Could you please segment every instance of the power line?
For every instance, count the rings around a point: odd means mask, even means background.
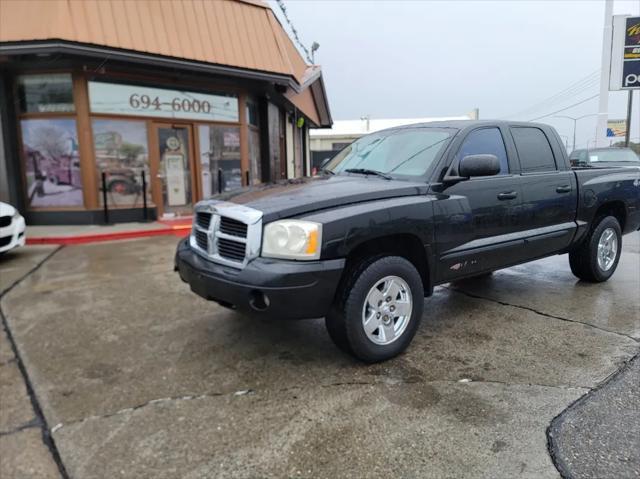
[[[276,0],[276,2],[280,8],[284,17],[284,18],[289,26],[292,33],[295,41],[299,47],[303,50],[307,59],[309,63],[313,63],[310,52],[308,50],[304,45],[299,38],[298,33],[296,29],[291,21],[288,16],[286,8],[284,4],[283,0]]]
[[[551,116],[557,113],[559,113],[574,107],[584,103],[595,98],[599,96],[599,93],[592,96],[571,105],[566,107],[547,114],[531,119],[525,121],[536,121],[546,117]]]
[[[521,116],[527,113],[544,108],[555,102],[562,101],[575,96],[580,93],[596,85],[599,79],[599,74],[600,70],[599,69],[571,84],[559,92],[516,113],[505,116],[503,119]]]

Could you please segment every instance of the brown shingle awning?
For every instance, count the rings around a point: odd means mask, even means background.
[[[272,74],[291,79],[291,87],[299,95],[310,85],[302,85],[308,66],[267,4],[259,0],[31,0],[0,0],[0,51],[11,51],[8,46],[28,42],[60,41],[133,52]],[[299,108],[315,123],[318,112],[310,111],[305,100],[305,110]]]

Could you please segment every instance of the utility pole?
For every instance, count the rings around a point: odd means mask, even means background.
[[[612,35],[613,31],[612,27],[613,17],[613,0],[605,0],[604,24],[603,33],[600,88],[599,99],[597,124],[596,137],[596,147],[605,145],[608,113],[609,80],[610,76],[611,64]]]
[[[561,118],[568,119],[573,121],[573,136],[572,151],[575,150],[576,142],[576,137],[577,121],[584,118],[592,116],[597,116],[597,114],[589,114],[578,117],[574,117],[563,115],[557,115],[552,118]]]
[[[633,90],[629,90],[628,93],[627,117],[626,120],[625,143],[625,147],[629,147],[631,127],[632,108],[633,102]]]

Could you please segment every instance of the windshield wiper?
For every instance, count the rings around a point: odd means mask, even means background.
[[[372,175],[379,176],[388,180],[390,180],[393,178],[391,176],[379,171],[370,169],[362,168],[350,168],[344,170],[345,172],[352,173],[368,175]]]

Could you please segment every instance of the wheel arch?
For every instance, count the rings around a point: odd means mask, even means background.
[[[625,229],[627,218],[627,209],[624,201],[620,200],[611,200],[613,201],[608,201],[599,206],[594,215],[593,219],[594,223],[598,218],[605,216],[611,216],[615,217],[618,221],[623,232],[625,231]]]
[[[397,233],[368,239],[359,243],[351,248],[347,255],[345,267],[343,275],[358,263],[366,258],[381,256],[398,256],[406,259],[414,265],[421,277],[425,296],[431,296],[433,289],[433,285],[430,264],[425,246],[418,236],[410,233]]]

